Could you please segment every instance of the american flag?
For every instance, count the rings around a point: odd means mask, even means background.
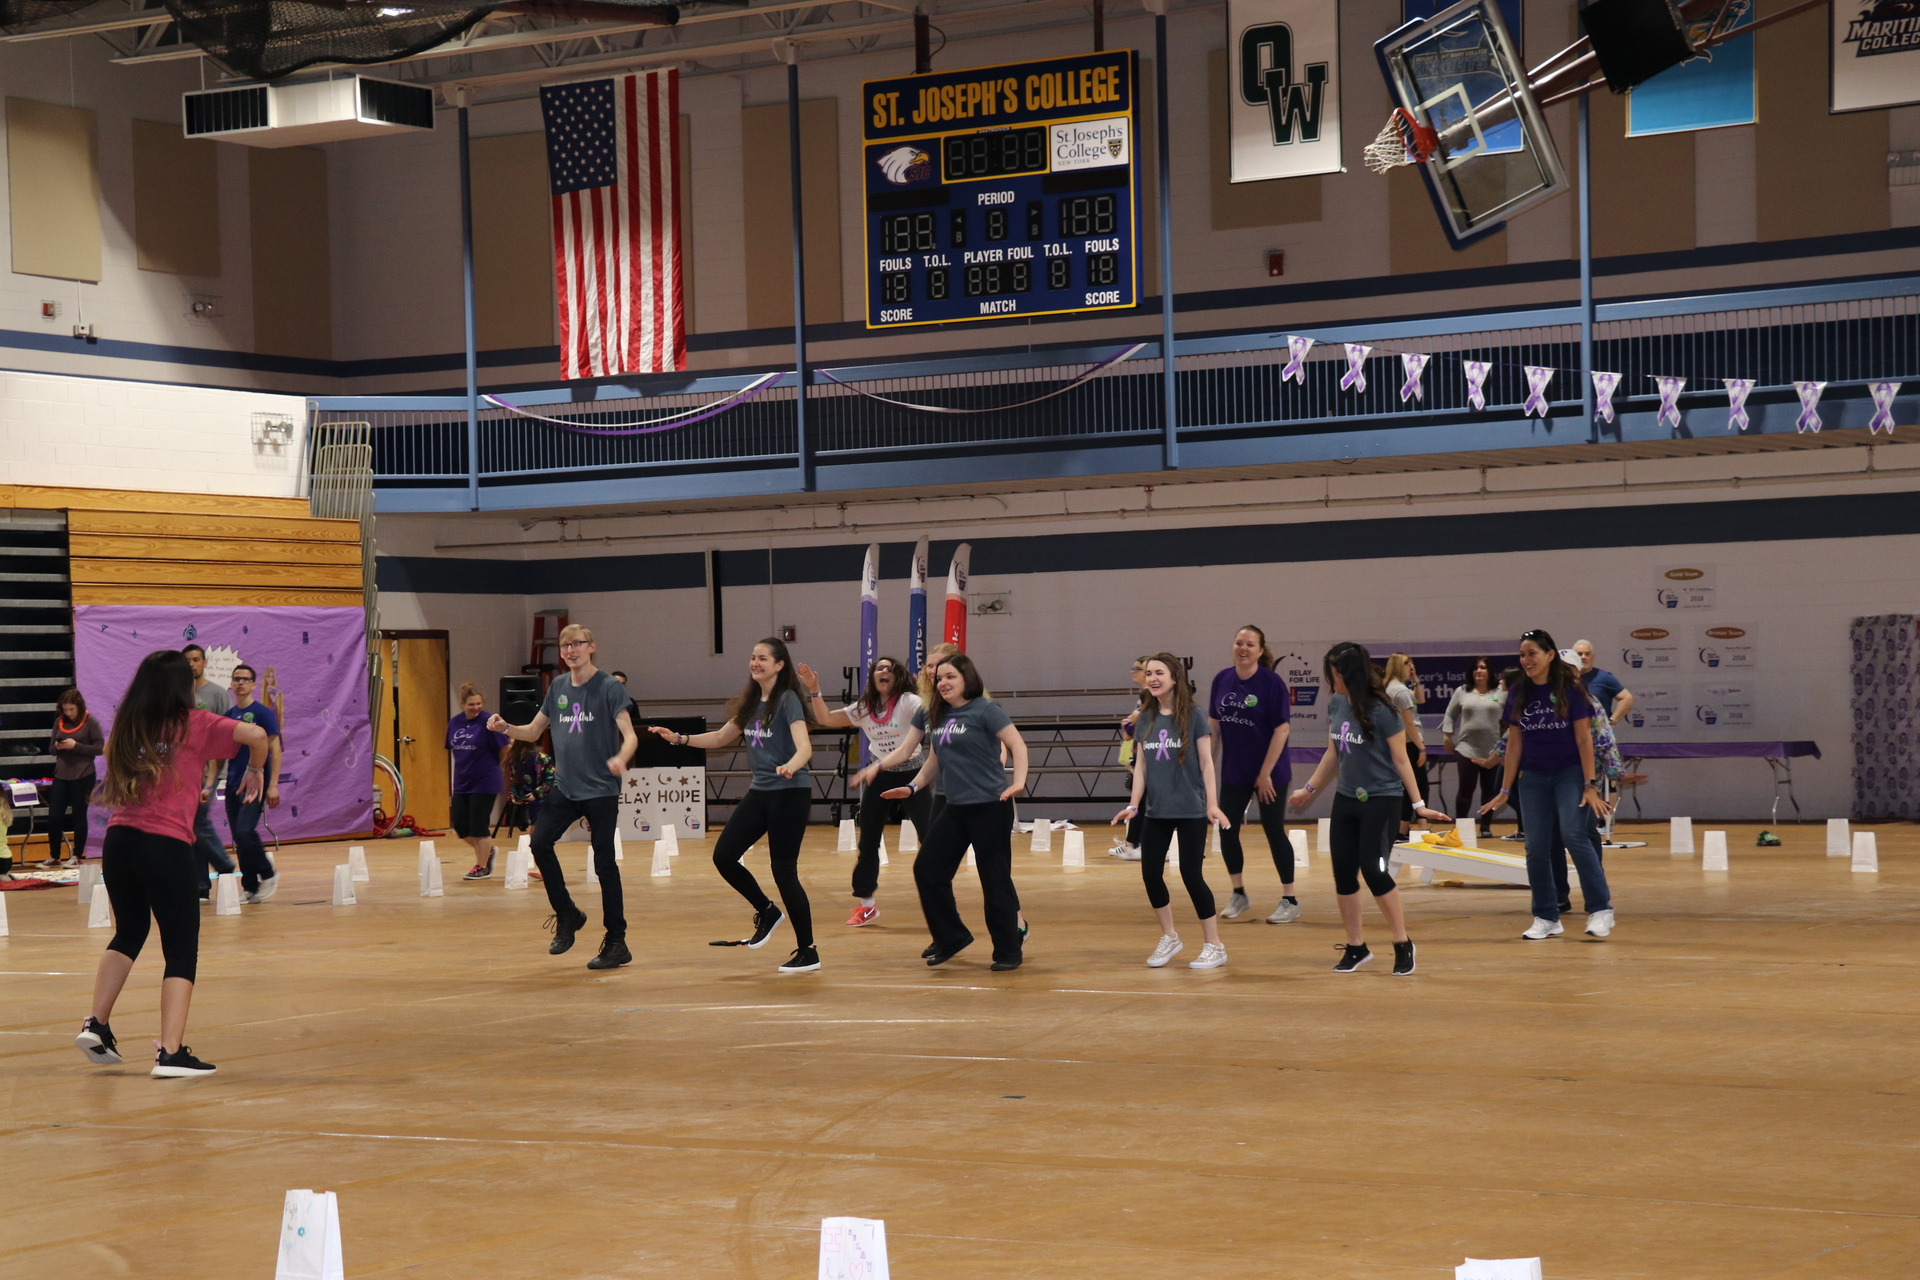
[[[678,370],[686,363],[679,214],[678,72],[672,69],[541,88],[549,163],[562,374],[567,379]]]

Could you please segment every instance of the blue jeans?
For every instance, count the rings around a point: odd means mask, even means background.
[[[231,789],[225,798],[226,813],[240,867],[242,889],[249,894],[257,891],[262,879],[272,877],[275,873],[257,829],[264,806],[262,799],[245,804]]]
[[[1589,914],[1610,907],[1610,899],[1593,827],[1579,806],[1585,783],[1578,765],[1547,773],[1529,770],[1523,765],[1518,781],[1518,800],[1526,831],[1526,854],[1534,917],[1557,922],[1560,916],[1552,868],[1556,834],[1563,840],[1580,878],[1585,907]]]
[[[219,874],[227,874],[235,871],[235,864],[227,855],[211,819],[210,804],[200,803],[197,808],[194,826],[195,836],[194,845],[197,857]]]

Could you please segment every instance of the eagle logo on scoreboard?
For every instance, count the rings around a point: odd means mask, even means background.
[[[932,178],[931,158],[926,151],[917,146],[909,144],[897,147],[879,156],[876,162],[889,183],[902,186]]]

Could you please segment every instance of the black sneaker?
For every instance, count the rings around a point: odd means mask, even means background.
[[[921,958],[925,959],[929,959],[938,953],[938,948],[937,944],[929,944],[921,954]]]
[[[747,943],[749,949],[759,949],[769,941],[771,935],[784,920],[784,914],[778,905],[769,902],[767,907],[760,910],[754,915],[753,932]]]
[[[608,934],[599,952],[586,966],[589,970],[602,970],[615,968],[631,963],[633,957],[623,938]]]
[[[1022,957],[1010,960],[996,960],[989,965],[991,972],[1005,972],[1017,969],[1024,963]]]
[[[796,949],[788,961],[778,967],[777,972],[785,974],[815,972],[820,970],[821,966],[816,947],[810,946]]]
[[[188,1078],[213,1074],[216,1070],[215,1066],[193,1056],[189,1048],[183,1044],[179,1050],[171,1053],[161,1050],[157,1052],[155,1064],[150,1073],[154,1078]]]
[[[555,955],[563,954],[573,946],[577,931],[586,925],[588,918],[584,912],[574,907],[569,918],[562,919],[558,913],[548,916],[544,926],[555,935],[549,949],[550,954]]]
[[[1343,956],[1332,969],[1338,973],[1350,973],[1374,958],[1367,944],[1346,944],[1343,949]]]
[[[1414,973],[1416,968],[1415,957],[1415,947],[1412,939],[1394,943],[1394,962],[1392,973],[1396,976],[1403,976]]]
[[[948,951],[942,951],[937,946],[930,948],[926,956],[926,964],[930,967],[936,967],[945,963],[971,944],[974,939],[970,937]]]
[[[110,1065],[122,1063],[123,1059],[117,1050],[117,1042],[109,1026],[89,1015],[84,1021],[82,1030],[76,1038],[76,1045],[90,1065]]]

